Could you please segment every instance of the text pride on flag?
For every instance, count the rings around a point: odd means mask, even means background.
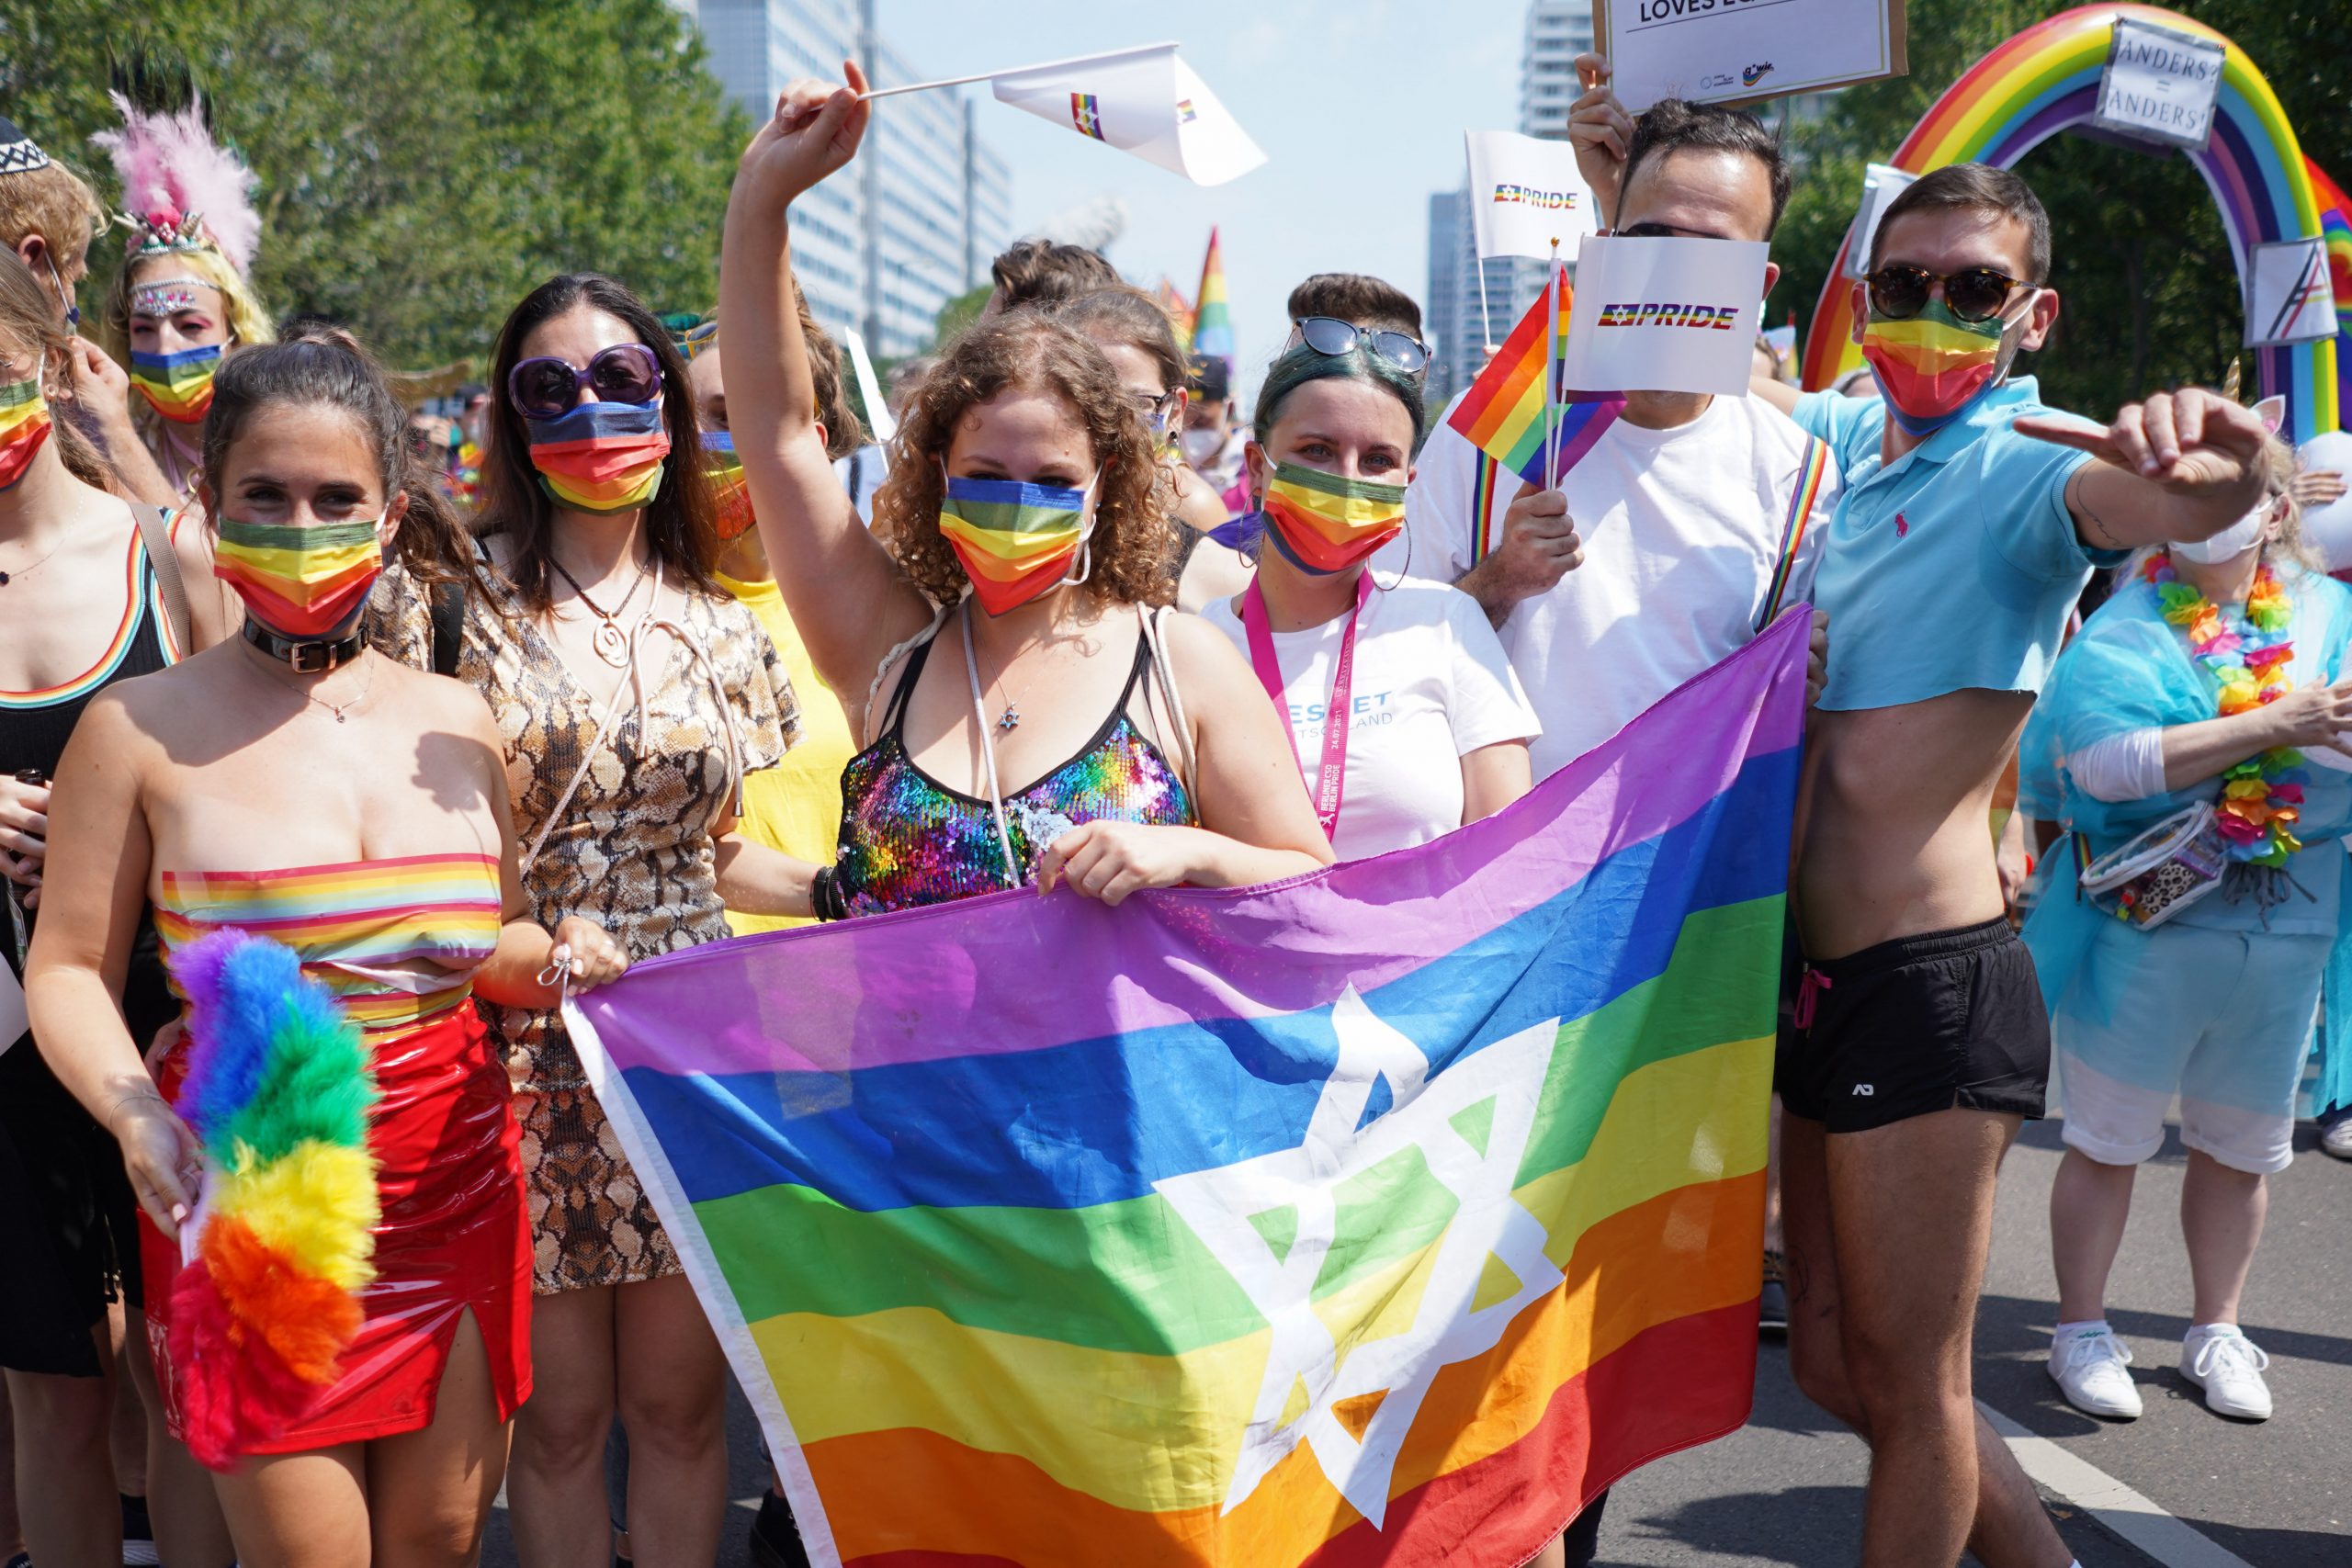
[[[1501,814],[1425,846],[1261,889],[1142,894],[1119,908],[1026,891],[672,953],[566,1007],[575,1043],[761,1416],[813,1559],[820,1563],[1387,1564],[1497,1568],[1524,1561],[1626,1469],[1742,1422],[1752,1383],[1771,1035],[1803,700],[1805,617],[1793,615]]]

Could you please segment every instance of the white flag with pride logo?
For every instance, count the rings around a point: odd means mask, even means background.
[[[1572,144],[1510,132],[1473,130],[1464,132],[1476,249],[1481,257],[1510,255],[1550,257],[1555,241],[1573,256],[1577,240],[1597,231],[1592,197],[1576,166]]]
[[[990,78],[995,96],[1002,102],[1134,154],[1205,186],[1224,184],[1264,164],[1265,155],[1169,43],[997,73]]]

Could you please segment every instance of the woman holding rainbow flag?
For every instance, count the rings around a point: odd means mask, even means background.
[[[1329,859],[1277,726],[1228,644],[1193,618],[1167,615],[1170,523],[1157,444],[1102,351],[1080,333],[1023,309],[982,323],[946,347],[901,416],[899,444],[868,534],[837,482],[816,430],[816,392],[794,305],[788,249],[788,204],[854,157],[868,115],[854,63],[847,86],[796,82],[744,153],[728,213],[720,286],[731,428],[765,546],[820,675],[843,696],[866,747],[846,770],[840,852],[816,889],[820,917],[861,914],[1026,886],[1070,887],[1114,904],[1142,886],[1256,885],[1312,869]]]
[[[93,699],[56,769],[43,898],[28,964],[27,993],[41,1051],[64,1085],[118,1141],[148,1226],[141,1241],[151,1343],[175,1431],[211,1468],[241,1562],[258,1566],[470,1563],[503,1469],[507,1422],[531,1392],[528,1228],[507,1081],[471,998],[544,1004],[564,969],[576,987],[617,976],[627,960],[602,931],[575,919],[550,931],[526,918],[497,727],[481,700],[454,683],[414,673],[367,649],[357,628],[388,547],[426,576],[458,551],[455,523],[410,455],[406,417],[373,361],[346,338],[269,345],[224,366],[209,412],[198,497],[217,531],[217,570],[244,606],[243,635]],[[184,1030],[160,1036],[151,1072],[116,1000],[143,909],[151,908],[184,1010]]]
[[[2024,734],[2024,774],[2067,829],[2025,934],[2048,1003],[2065,1109],[2065,1154],[2051,1194],[2052,1243],[2060,1298],[2048,1371],[2072,1404],[2096,1416],[2135,1419],[2143,1405],[2103,1308],[2108,1279],[2123,1235],[2136,1166],[2158,1153],[2174,1094],[2188,1154],[2181,1212],[2194,1300],[2179,1368],[2219,1415],[2260,1421],[2272,1413],[2264,1353],[2239,1331],[2239,1303],[2264,1222],[2267,1177],[2290,1164],[2297,1089],[2324,984],[2352,976],[2342,911],[2352,870],[2336,841],[2352,829],[2352,732],[2351,591],[2300,561],[2291,450],[2273,440],[2269,493],[2250,515],[2211,539],[2146,552],[2064,653]],[[2331,1036],[2352,1025],[2352,1004],[2327,1008]]]

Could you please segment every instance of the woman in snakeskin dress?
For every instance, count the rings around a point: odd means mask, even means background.
[[[710,575],[718,546],[683,365],[657,320],[618,283],[582,274],[551,278],[519,304],[499,336],[481,526],[491,571],[464,605],[456,674],[483,693],[499,722],[533,909],[586,916],[609,931],[635,961],[729,935],[724,908],[805,916],[811,867],[732,835],[742,774],[777,762],[797,734],[797,705],[782,664],[758,623]],[[508,1489],[519,1553],[534,1568],[601,1568],[611,1557],[602,1454],[616,1413],[630,1436],[629,1519],[637,1561],[650,1568],[706,1568],[716,1555],[725,1504],[724,1362],[667,1235],[623,1154],[556,1012],[492,1008],[486,1016],[515,1085],[535,1247],[537,1392],[518,1421]],[[398,580],[378,596],[377,644],[418,667],[434,662],[430,605]]]

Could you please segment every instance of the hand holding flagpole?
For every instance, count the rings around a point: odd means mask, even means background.
[[[762,198],[780,209],[851,162],[860,146],[872,111],[858,96],[866,81],[855,61],[844,62],[845,85],[808,79],[794,81],[780,94],[774,115],[755,134],[740,162],[739,180],[762,190]]]

